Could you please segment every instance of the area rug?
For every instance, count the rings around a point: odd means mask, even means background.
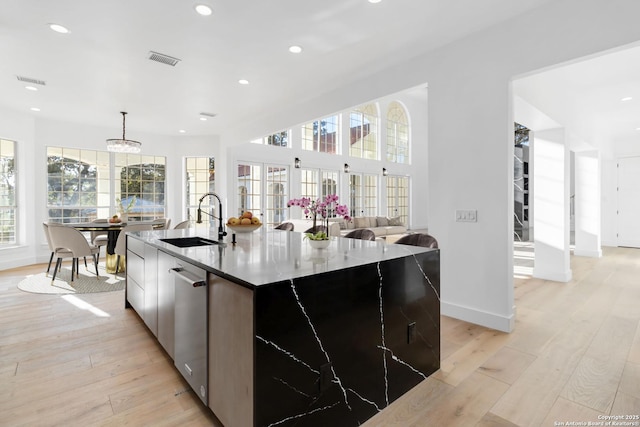
[[[95,273],[95,267],[91,266],[88,269],[81,265],[79,271],[79,277],[74,278],[73,282],[71,282],[71,266],[63,267],[56,277],[55,281],[52,284],[52,273],[46,274],[46,272],[28,276],[17,285],[19,289],[26,292],[46,294],[76,294],[118,291],[124,289],[125,285],[125,278],[123,274],[118,276],[106,272],[104,265],[99,265],[99,278]]]

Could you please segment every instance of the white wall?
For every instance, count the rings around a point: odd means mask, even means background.
[[[417,55],[413,60],[391,64],[384,70],[365,78],[351,79],[346,75],[342,87],[302,104],[276,106],[261,117],[249,119],[242,129],[230,129],[222,134],[222,142],[229,147],[298,123],[423,84],[429,83],[428,118],[428,152],[416,153],[412,167],[427,169],[428,179],[428,228],[441,245],[442,313],[501,330],[510,331],[514,325],[513,272],[512,260],[513,200],[512,191],[513,121],[510,83],[513,78],[554,65],[640,40],[640,28],[637,24],[640,7],[638,0],[558,0],[509,21],[437,50]],[[454,214],[455,209],[478,209],[478,223],[455,223]],[[227,165],[236,158],[228,156]],[[101,135],[100,141],[113,133]]]
[[[40,262],[48,262],[49,254],[40,223],[47,220],[46,202],[47,198],[46,189],[47,174],[46,159],[46,147],[54,146],[101,150],[106,150],[105,139],[119,137],[117,128],[100,128],[81,124],[39,119],[30,115],[0,110],[0,137],[16,141],[18,145],[17,158],[19,194],[18,204],[20,228],[18,232],[19,244],[15,247],[0,249],[0,270]],[[221,149],[218,137],[165,136],[132,131],[127,128],[127,137],[141,141],[143,145],[143,154],[150,155],[167,156],[166,172],[167,216],[177,222],[182,218],[185,204],[181,197],[184,172],[184,156],[220,156]]]
[[[513,125],[510,84],[513,79],[545,68],[640,40],[640,28],[635,20],[640,12],[640,3],[635,0],[565,0],[556,1],[509,21],[435,51],[419,54],[412,60],[398,64],[390,64],[387,69],[369,77],[350,82],[347,76],[342,87],[309,103],[281,107],[252,122],[243,130],[232,130],[231,135],[250,134],[245,140],[304,120],[428,82],[429,88],[429,123],[428,134],[429,158],[413,158],[428,170],[429,230],[441,243],[441,260],[442,312],[449,315],[502,330],[511,330],[514,325],[514,315],[512,253],[513,205],[512,187]],[[478,223],[455,223],[454,214],[455,209],[478,209]]]
[[[300,170],[293,168],[295,157],[301,158],[302,168],[315,168],[338,171],[340,192],[343,196],[340,203],[349,203],[345,198],[349,193],[348,182],[343,171],[343,163],[349,163],[351,172],[379,175],[379,215],[386,216],[386,190],[382,176],[382,167],[386,168],[390,175],[411,176],[411,206],[409,227],[415,229],[428,229],[428,175],[423,163],[428,156],[427,131],[427,88],[423,86],[361,103],[374,102],[378,104],[381,119],[379,123],[380,153],[382,160],[373,161],[349,157],[349,133],[348,124],[350,108],[334,110],[318,116],[308,116],[304,122],[290,123],[279,128],[270,127],[262,133],[249,136],[244,129],[233,136],[228,135],[224,136],[225,141],[243,138],[247,141],[253,139],[286,129],[292,129],[289,148],[253,144],[248,142],[233,144],[228,148],[228,165],[235,165],[239,162],[260,163],[289,166],[291,174],[289,197],[299,197],[301,189]],[[301,150],[301,126],[306,123],[335,113],[342,113],[343,124],[342,147],[342,155],[337,155]],[[386,113],[392,101],[400,102],[408,112],[411,130],[411,150],[412,165],[403,165],[389,162],[385,160],[386,126]],[[237,212],[237,201],[233,192],[227,195],[228,212]],[[235,167],[229,167],[226,177],[231,186],[226,189],[235,188]],[[345,107],[356,107],[361,104],[354,104]]]

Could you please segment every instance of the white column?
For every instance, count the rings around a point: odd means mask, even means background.
[[[575,152],[575,245],[574,254],[578,256],[585,256],[598,258],[602,256],[601,243],[601,191],[600,187],[601,179],[599,151],[593,151]]]
[[[569,238],[570,160],[568,147],[566,143],[566,135],[564,127],[550,130],[535,132],[535,142],[533,176],[536,187],[534,194],[535,216],[534,220],[535,238],[535,257],[533,273],[533,277],[562,282],[567,282],[571,280]]]

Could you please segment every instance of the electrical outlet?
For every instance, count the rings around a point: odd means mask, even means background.
[[[407,325],[407,343],[410,344],[415,342],[417,337],[416,321],[411,323]]]
[[[332,367],[331,363],[327,363],[320,366],[319,373],[320,371],[319,380],[319,386],[320,392],[327,390],[333,383],[334,375],[333,377]]]

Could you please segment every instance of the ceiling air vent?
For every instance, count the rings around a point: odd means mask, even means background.
[[[27,83],[41,85],[43,86],[46,85],[46,82],[42,80],[35,79],[22,76],[17,76],[17,79],[20,81]]]
[[[148,59],[168,65],[173,66],[175,66],[181,60],[176,58],[156,52],[150,50]]]
[[[217,114],[213,113],[205,112],[201,112],[200,115],[202,116],[211,117],[213,117],[211,118],[216,117]]]

